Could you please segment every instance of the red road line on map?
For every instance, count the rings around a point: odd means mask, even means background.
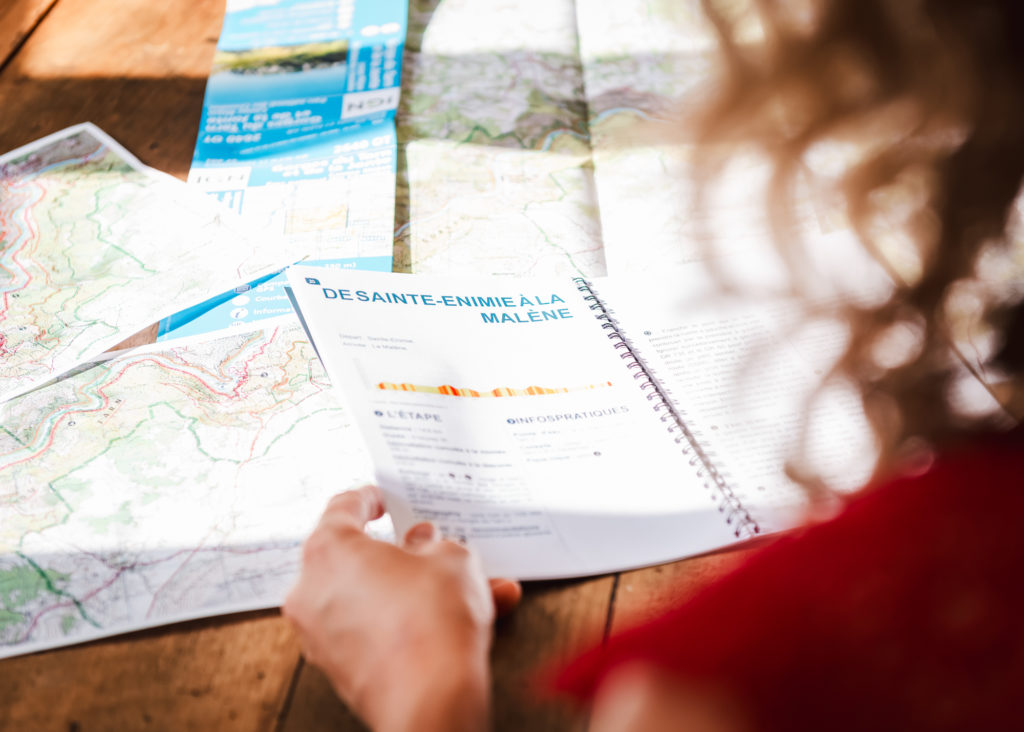
[[[52,447],[57,429],[63,420],[74,415],[83,415],[103,411],[109,404],[109,397],[106,393],[107,389],[117,383],[130,368],[143,363],[150,362],[160,367],[192,377],[208,388],[212,393],[222,396],[228,396],[228,393],[218,391],[201,378],[187,371],[166,365],[155,358],[143,358],[127,364],[107,383],[97,389],[97,393],[101,395],[102,401],[99,407],[91,409],[83,409],[73,412],[69,412],[58,417],[51,428],[45,444],[31,454],[20,460],[8,464],[8,468],[18,465],[31,460]],[[60,410],[53,410],[46,417],[56,413]]]
[[[249,381],[250,377],[249,369],[252,362],[257,358],[265,353],[266,349],[273,341],[277,333],[276,328],[274,333],[267,339],[259,349],[243,362],[243,375],[236,385],[232,393],[234,397],[239,397],[239,390]],[[253,342],[252,339],[246,344]]]
[[[34,230],[33,224],[35,219],[29,215],[34,208],[43,202],[45,195],[45,188],[38,184],[36,185],[43,193],[37,201],[24,209],[23,214],[31,236],[27,237],[20,247],[16,250],[12,251],[10,256],[11,260],[22,272],[26,278],[26,283],[20,288],[11,292],[18,292],[24,289],[31,283],[33,278],[29,272],[16,257],[33,240],[32,236],[38,237],[38,231]],[[5,292],[3,296],[3,304],[0,308],[0,315],[4,315],[9,310],[8,296],[10,292]],[[12,225],[15,225],[13,214],[10,220]],[[18,229],[24,233],[24,230],[19,225]],[[11,272],[12,278],[15,272]]]
[[[65,406],[51,411],[41,420],[41,424],[46,422],[50,416],[59,413],[60,409],[69,409],[67,413],[57,418],[50,430],[48,440],[40,449],[29,456],[13,463],[9,463],[8,467],[30,460],[49,449],[52,445],[57,428],[63,419],[75,415],[83,415],[104,411],[109,404],[109,398],[104,389],[115,383],[131,365],[130,363],[114,380],[103,386],[97,387],[97,392],[100,396],[102,402],[98,407],[91,409],[82,408],[77,410],[72,406]],[[92,382],[75,391],[80,402],[86,400],[84,389],[97,382]]]
[[[57,428],[64,419],[72,417],[74,415],[88,414],[94,412],[101,411],[102,407],[95,409],[84,409],[80,411],[72,412],[68,412],[56,418],[55,422],[49,432],[46,443],[36,451],[22,459],[8,464],[5,470],[33,459],[52,447]],[[49,414],[54,414],[57,410]]]
[[[291,346],[285,351],[286,360],[282,370],[282,377],[271,389],[275,389],[282,387],[288,382],[288,366],[294,359],[293,353],[297,350],[300,341],[292,341]]]
[[[167,587],[184,568],[194,556],[204,548],[201,542],[196,547],[189,551],[179,567],[175,569],[164,583],[154,590],[150,604],[143,617],[149,618],[155,604],[162,590]],[[210,533],[213,533],[213,528]]]
[[[33,279],[29,273],[14,256],[19,253],[33,240],[38,240],[39,232],[33,225],[35,221],[35,217],[29,214],[46,199],[48,190],[44,184],[31,176],[38,176],[42,171],[37,170],[14,186],[8,186],[7,191],[23,186],[30,187],[34,186],[41,194],[37,201],[24,209],[23,214],[30,233],[34,236],[28,238],[19,249],[11,252],[11,259],[17,263],[27,278],[26,284],[14,292],[24,289]],[[97,148],[92,152],[76,158],[69,158],[56,162],[54,166],[66,165],[70,167],[82,167],[91,162],[100,160],[108,154],[115,154],[100,141]],[[4,292],[0,309],[0,317],[9,310],[8,293]],[[43,272],[46,284],[52,284],[48,273],[44,268]],[[0,224],[4,223],[0,218]],[[14,221],[13,216],[10,221]],[[120,162],[119,157],[115,155]]]
[[[101,404],[97,407],[90,409],[83,408],[76,411],[70,411],[58,417],[50,429],[46,442],[38,449],[20,460],[7,464],[9,468],[31,460],[52,447],[57,429],[63,420],[74,415],[84,415],[103,411],[109,406],[110,398],[107,394],[107,390],[123,378],[129,369],[145,363],[150,363],[160,368],[181,374],[195,380],[204,386],[211,393],[219,396],[241,398],[238,392],[248,379],[248,367],[250,362],[264,353],[267,347],[278,337],[279,329],[275,329],[265,344],[246,363],[244,368],[246,375],[231,392],[221,391],[217,389],[196,373],[175,367],[166,361],[160,360],[156,356],[139,358],[126,364],[108,382],[97,388],[97,393],[101,398]],[[45,423],[46,419],[60,411],[56,409],[46,415],[40,423]],[[84,392],[78,391],[79,399],[85,401]],[[242,350],[253,340],[251,339],[238,350]],[[253,454],[250,448],[250,459]]]
[[[249,368],[252,362],[259,356],[263,355],[268,347],[278,338],[279,332],[279,328],[275,328],[271,334],[257,352],[245,362],[244,369],[245,376],[236,388],[236,392],[249,380]],[[259,421],[259,428],[255,433],[249,447],[249,453],[247,458],[240,462],[236,470],[236,477],[242,466],[253,460],[256,444],[265,429],[265,424],[261,418]],[[273,409],[274,405],[270,405],[266,409],[256,412],[252,414],[257,417],[266,411]],[[291,348],[286,353],[290,352]]]
[[[234,549],[230,547],[199,547],[191,550],[181,549],[158,559],[142,562],[135,562],[129,565],[117,568],[113,577],[99,586],[91,590],[84,596],[75,598],[78,602],[83,604],[113,584],[125,573],[142,567],[149,567],[169,561],[187,552],[190,558],[198,553],[213,552],[219,552],[237,555],[255,554],[265,550],[259,548],[247,549]],[[44,615],[55,610],[74,606],[74,601],[64,601],[41,609],[32,619],[29,626],[22,637],[21,642],[27,640]],[[96,554],[89,552],[83,553],[94,558],[108,568],[113,569]],[[152,608],[152,603],[145,616],[148,617]],[[179,569],[183,568],[189,559],[186,559]],[[159,588],[154,594],[154,601],[160,590]],[[177,569],[171,577],[177,574]],[[166,582],[161,588],[166,587]]]
[[[151,362],[166,370],[178,373],[194,379],[204,386],[213,394],[226,397],[233,396],[228,392],[222,392],[215,388],[203,378],[196,374],[188,371],[183,368],[176,368],[162,363],[155,358],[144,358],[126,366],[125,371],[132,366],[145,362]]]

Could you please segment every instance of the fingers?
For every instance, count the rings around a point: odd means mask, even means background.
[[[342,532],[348,529],[354,529],[361,534],[367,522],[381,517],[385,511],[382,494],[376,486],[368,485],[357,489],[351,490],[338,494],[331,498],[319,524],[323,527]]]
[[[403,539],[402,546],[405,550],[415,553],[430,553],[450,549],[465,552],[464,546],[450,542],[445,542],[438,528],[432,522],[422,522],[412,526],[406,533]],[[489,579],[489,584],[497,616],[503,616],[515,609],[522,597],[522,588],[518,581],[506,578]]]
[[[522,588],[520,583],[515,580],[504,578],[498,578],[489,580],[491,592],[494,602],[496,615],[500,617],[508,614],[513,611],[521,599],[522,595]]]
[[[440,533],[435,525],[430,522],[421,522],[412,526],[405,534],[402,545],[406,550],[414,552],[420,551],[427,548],[441,540]]]
[[[317,586],[321,583],[311,578],[323,578],[325,571],[336,577],[343,566],[339,558],[356,557],[355,548],[375,541],[364,533],[365,523],[383,515],[384,509],[382,494],[376,486],[369,485],[335,495],[330,499],[317,527],[307,538],[302,549],[302,570],[296,584],[288,594],[282,607],[283,614],[300,628],[309,626],[324,597]]]

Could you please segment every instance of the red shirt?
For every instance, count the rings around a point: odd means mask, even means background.
[[[1024,431],[1019,429],[943,455],[924,475],[895,479],[854,496],[836,518],[777,540],[660,619],[611,639],[605,646],[586,654],[561,672],[555,687],[580,698],[589,698],[611,668],[624,661],[645,660],[684,679],[716,683],[740,700],[757,730],[1024,730]]]

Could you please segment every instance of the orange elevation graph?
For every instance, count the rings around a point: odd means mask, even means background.
[[[576,387],[560,387],[552,388],[537,386],[529,386],[522,389],[503,387],[481,391],[447,385],[435,386],[406,383],[379,382],[376,389],[384,391],[399,391],[441,395],[457,397],[480,398],[518,397],[544,395],[582,391],[611,387],[613,382],[609,382]]]

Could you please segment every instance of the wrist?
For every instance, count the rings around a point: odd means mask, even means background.
[[[488,728],[490,687],[489,660],[490,628],[477,628],[471,623],[457,625],[445,632],[409,628],[393,636],[392,651],[382,658],[383,664],[368,675],[366,679],[387,680],[386,686],[365,685],[358,708],[365,714],[365,720],[375,732],[418,732],[480,730]]]
[[[469,658],[456,659],[452,655],[436,663],[413,663],[395,678],[403,678],[407,681],[395,684],[393,698],[384,701],[374,710],[373,718],[367,720],[375,732],[477,732],[489,728],[489,715],[490,679],[486,651]]]

